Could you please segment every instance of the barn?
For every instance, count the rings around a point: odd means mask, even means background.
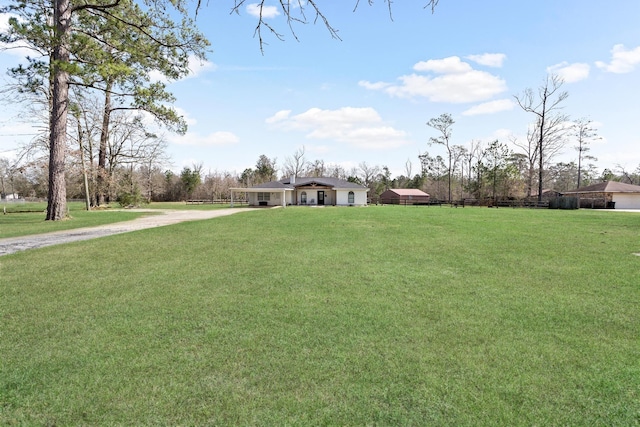
[[[385,204],[397,204],[408,205],[428,203],[430,198],[430,195],[418,189],[388,189],[379,196],[380,203]]]
[[[640,209],[640,186],[618,182],[609,181],[599,183],[569,191],[562,193],[566,196],[577,196],[581,199],[580,207],[602,207],[620,209]],[[593,206],[588,205],[590,200]]]

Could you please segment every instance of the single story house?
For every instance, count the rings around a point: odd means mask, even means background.
[[[281,180],[269,182],[246,188],[231,188],[232,197],[231,202],[233,206],[233,192],[246,192],[249,206],[273,206],[304,205],[320,206],[324,205],[343,206],[366,206],[368,187],[341,179],[329,177],[292,177]]]
[[[640,186],[618,182],[609,181],[599,183],[569,191],[563,192],[563,196],[576,196],[581,199],[602,200],[604,205],[601,207],[620,209],[640,209]],[[585,205],[581,201],[581,206]]]
[[[379,196],[380,203],[385,204],[412,204],[429,203],[430,195],[418,189],[388,189]]]

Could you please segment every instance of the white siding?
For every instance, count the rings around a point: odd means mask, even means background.
[[[297,195],[297,204],[302,204],[302,193],[305,192],[306,194],[306,205],[316,205],[318,202],[318,191],[324,191],[324,205],[333,205],[335,201],[335,192],[329,189],[320,190],[306,189],[300,189],[296,191]]]
[[[282,192],[270,192],[266,191],[263,193],[267,193],[270,195],[266,205],[271,206],[278,206],[282,205],[282,196],[283,198]],[[260,205],[260,201],[262,201],[258,199],[258,193],[254,192],[249,192],[248,197],[249,205],[256,206]],[[289,196],[287,199],[291,198]]]
[[[285,200],[287,205],[293,204],[293,191],[287,191],[285,194]]]
[[[628,193],[614,193],[612,196],[612,201],[615,202],[615,209],[640,209],[640,194]]]
[[[351,205],[362,206],[366,205],[367,201],[367,194],[366,190],[360,190],[354,189],[356,190],[336,190],[336,205]],[[348,199],[348,195],[350,191],[354,191],[354,203],[349,203]]]

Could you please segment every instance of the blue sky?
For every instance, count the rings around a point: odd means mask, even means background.
[[[381,0],[369,7],[364,0],[354,13],[355,0],[316,1],[342,40],[333,39],[321,23],[294,26],[298,41],[291,33],[274,0],[267,20],[286,38],[284,42],[265,32],[264,54],[253,35],[256,21],[251,8],[243,8],[240,15],[229,14],[232,2],[211,2],[201,10],[196,21],[213,44],[206,64],[193,63],[193,76],[168,85],[177,98],[176,106],[190,124],[186,136],[166,134],[175,171],[200,162],[206,171],[239,172],[254,165],[261,153],[276,159],[279,167],[296,151],[304,146],[307,160],[323,159],[326,164],[340,164],[348,170],[362,162],[389,167],[394,175],[405,173],[405,165],[409,159],[414,174],[419,171],[418,155],[424,152],[445,155],[443,147],[428,146],[428,138],[437,135],[425,122],[446,112],[454,117],[452,143],[467,146],[472,140],[509,142],[509,137],[524,138],[533,117],[519,109],[513,98],[527,88],[537,89],[550,71],[561,75],[566,81],[562,88],[570,93],[563,110],[574,119],[586,117],[592,120],[602,139],[591,145],[591,154],[597,157],[600,168],[621,166],[631,171],[640,165],[640,132],[637,126],[640,110],[640,1],[620,0],[605,4],[591,0],[530,1],[518,0],[441,0],[434,14],[419,1],[393,2],[393,21]],[[0,113],[0,155],[9,155],[29,130],[28,124],[16,120],[16,112],[5,106]],[[574,142],[570,142],[558,161],[577,160]],[[19,61],[15,53],[0,53],[1,69]]]

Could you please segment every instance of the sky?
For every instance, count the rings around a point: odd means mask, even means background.
[[[434,13],[420,1],[393,1],[391,15],[386,4],[379,0],[371,6],[363,0],[355,11],[356,0],[320,0],[316,2],[340,38],[333,38],[320,21],[294,25],[295,35],[291,33],[277,0],[267,0],[263,16],[283,36],[284,42],[265,31],[263,50],[253,32],[257,23],[254,6],[249,0],[237,14],[231,13],[232,0],[203,3],[196,22],[212,44],[206,62],[193,61],[189,78],[167,84],[177,99],[175,106],[186,119],[190,130],[183,136],[165,133],[172,164],[167,167],[176,171],[198,164],[207,172],[239,172],[254,166],[262,153],[275,161],[278,167],[304,147],[306,160],[342,165],[347,171],[365,162],[370,166],[387,166],[394,175],[420,172],[418,154],[446,155],[443,146],[429,145],[429,138],[439,135],[425,123],[446,112],[454,118],[452,144],[467,146],[473,141],[510,143],[512,137],[522,141],[535,117],[519,108],[514,97],[531,87],[536,93],[548,74],[557,74],[565,80],[562,89],[570,93],[561,110],[572,119],[589,118],[601,138],[590,144],[590,154],[598,158],[599,169],[621,167],[630,172],[640,166],[640,59],[640,0],[616,0],[606,3],[593,0],[441,0]],[[6,104],[0,110],[0,156],[10,157],[35,132],[30,117]],[[16,64],[21,60],[17,50],[0,52],[0,70]],[[575,142],[570,141],[556,161],[577,161]]]

